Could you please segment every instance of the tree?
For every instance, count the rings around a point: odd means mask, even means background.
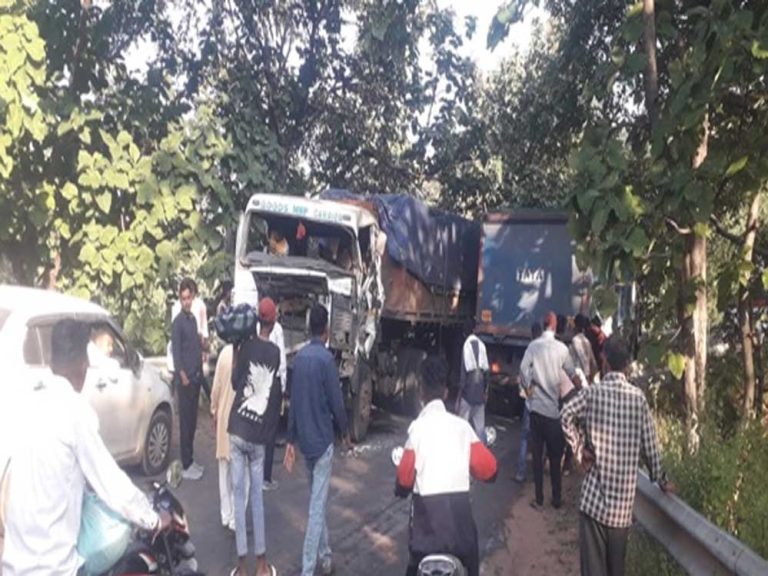
[[[194,118],[181,119],[181,106],[147,106],[142,102],[147,95],[172,104],[174,91],[164,82],[139,86],[125,73],[122,51],[130,35],[145,30],[135,18],[152,20],[145,11],[136,17],[130,6],[117,4],[102,11],[85,2],[33,3],[5,2],[0,8],[0,23],[3,39],[0,49],[0,72],[12,82],[0,88],[0,210],[9,221],[0,232],[0,250],[9,259],[18,282],[54,284],[78,295],[99,299],[129,324],[146,313],[147,296],[155,284],[171,280],[175,261],[188,250],[219,247],[220,240],[207,224],[215,223],[215,215],[231,209],[231,202],[215,170],[229,146],[204,101],[198,102]],[[54,269],[47,278],[40,271]]]
[[[766,8],[762,3],[718,0],[706,6],[667,2],[640,2],[625,8],[625,4],[610,1],[573,3],[555,0],[544,3],[556,20],[569,23],[560,40],[558,53],[584,82],[580,108],[587,118],[574,157],[573,197],[574,227],[594,265],[598,265],[606,278],[638,280],[658,320],[651,333],[664,334],[665,319],[678,318],[672,341],[647,338],[647,352],[666,350],[666,360],[676,377],[685,375],[687,412],[692,430],[704,402],[709,303],[706,292],[724,276],[725,269],[707,270],[708,242],[734,236],[723,224],[744,213],[767,181],[765,126],[768,111],[760,95],[765,93]],[[521,15],[527,2],[509,2],[499,14],[490,39],[499,38],[511,22]],[[753,285],[755,280],[745,255],[746,284]],[[735,290],[725,301],[735,304]],[[737,233],[740,246],[747,237]]]

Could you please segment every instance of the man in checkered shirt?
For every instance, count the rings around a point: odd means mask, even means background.
[[[645,397],[641,390],[629,383],[625,375],[630,359],[627,347],[619,337],[613,336],[606,342],[604,350],[609,372],[598,385],[585,389],[563,407],[561,415],[563,430],[577,458],[587,470],[581,489],[579,534],[580,536],[581,576],[623,576],[627,536],[631,525],[637,478],[638,465],[642,456],[648,467],[651,479],[658,482],[662,490],[670,489],[662,469],[659,449],[653,422]]]

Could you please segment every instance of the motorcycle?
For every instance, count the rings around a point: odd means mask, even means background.
[[[188,520],[182,505],[170,490],[180,484],[180,464],[173,463],[169,469],[166,482],[153,481],[150,500],[154,509],[158,512],[165,512],[172,518],[169,527],[159,534],[139,528],[133,529],[126,547],[113,566],[98,576],[205,576],[198,569],[195,547],[191,540]]]
[[[417,576],[466,576],[467,572],[465,567],[459,559],[451,554],[435,553],[426,556],[420,561],[417,572]],[[403,447],[398,446],[392,449],[391,454],[391,460],[395,467],[398,467],[403,456],[404,451]],[[487,446],[490,447],[496,442],[497,434],[494,427],[490,426],[485,428],[485,434]]]

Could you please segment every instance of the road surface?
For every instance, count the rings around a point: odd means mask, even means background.
[[[390,461],[390,450],[405,440],[408,419],[376,411],[367,440],[356,447],[354,455],[336,455],[328,507],[328,520],[336,576],[364,574],[368,576],[404,574],[408,558],[407,542],[409,501],[393,497],[394,469]],[[201,408],[194,456],[206,469],[201,481],[185,481],[176,492],[187,510],[200,568],[210,576],[226,576],[236,557],[234,534],[220,525],[218,479],[212,418]],[[302,462],[297,462],[293,475],[288,475],[281,465],[283,449],[277,448],[275,458],[274,478],[280,483],[277,490],[265,493],[265,506],[268,558],[283,575],[299,575],[304,530],[306,523],[309,494],[307,476]],[[475,483],[472,489],[474,512],[479,531],[482,557],[494,557],[497,564],[509,548],[510,528],[509,516],[514,502],[520,497],[521,487],[511,479],[518,439],[518,426],[510,421],[491,419],[498,429],[498,439],[494,451],[499,459],[500,473],[496,483],[490,485]],[[135,472],[132,477],[140,485],[148,480]]]

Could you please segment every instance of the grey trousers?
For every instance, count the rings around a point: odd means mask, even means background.
[[[459,408],[459,416],[463,419],[467,420],[474,430],[479,439],[484,443],[486,443],[485,432],[485,404],[473,405],[469,404],[464,398],[461,398]]]
[[[580,513],[579,531],[581,576],[623,576],[625,572],[625,560],[627,540],[630,528],[614,528],[601,524],[584,513]]]

